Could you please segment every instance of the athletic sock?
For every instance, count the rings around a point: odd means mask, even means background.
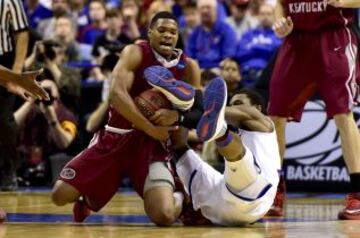
[[[231,134],[229,129],[227,129],[224,135],[217,139],[216,140],[216,145],[219,147],[225,147],[230,144],[233,139],[233,138],[232,134]]]
[[[360,173],[353,173],[349,175],[350,177],[351,189],[353,193],[359,193],[360,191]]]

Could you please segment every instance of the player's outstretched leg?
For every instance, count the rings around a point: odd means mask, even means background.
[[[225,81],[221,77],[217,77],[210,82],[206,88],[204,92],[203,102],[204,112],[196,128],[199,139],[203,141],[211,141],[216,139],[224,135],[227,129],[227,125],[225,121],[225,110],[227,98],[227,89]]]
[[[173,105],[176,109],[187,110],[191,108],[194,102],[195,91],[193,87],[185,82],[180,80],[175,79],[172,73],[166,68],[162,66],[151,66],[146,68],[144,72],[144,77],[150,85],[162,92],[168,99]]]

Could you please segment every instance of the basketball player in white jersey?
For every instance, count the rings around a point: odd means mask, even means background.
[[[236,93],[230,101],[230,105],[226,107],[227,92],[225,82],[220,78],[216,78],[209,84],[204,93],[203,107],[205,111],[200,120],[197,127],[197,133],[199,138],[204,141],[215,140],[219,152],[225,159],[225,172],[221,174],[206,163],[192,150],[188,150],[176,163],[176,170],[185,187],[186,191],[190,196],[195,211],[200,211],[203,216],[213,224],[228,226],[236,226],[254,222],[263,217],[270,208],[273,202],[279,180],[280,158],[274,125],[269,118],[262,113],[262,100],[260,95],[248,90],[243,90]],[[225,119],[232,128],[236,128],[236,132],[229,131]]]

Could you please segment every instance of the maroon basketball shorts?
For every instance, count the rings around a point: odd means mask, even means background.
[[[164,149],[160,142],[153,139],[142,132],[137,130],[133,130],[124,134],[119,134],[103,131],[97,133],[88,147],[67,164],[63,169],[60,175],[60,179],[73,186],[83,195],[87,196],[90,208],[95,211],[99,210],[113,197],[120,185],[121,181],[124,176],[129,176],[136,192],[142,197],[145,180],[148,174],[149,164],[156,161],[166,161],[168,157],[168,151]]]
[[[357,41],[350,29],[342,28],[341,29],[331,30],[323,32],[303,33],[295,32],[286,38],[279,52],[270,83],[270,99],[268,111],[270,115],[288,118],[290,120],[300,121],[303,110],[306,103],[317,90],[320,93],[321,99],[325,102],[327,115],[330,119],[335,115],[350,112],[353,107],[359,103],[359,87],[360,83],[359,66],[359,62],[357,59]]]

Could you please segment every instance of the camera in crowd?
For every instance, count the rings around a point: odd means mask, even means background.
[[[56,52],[54,49],[54,47],[61,47],[61,45],[59,42],[52,40],[46,40],[42,42],[42,43],[44,47],[44,52],[40,52],[38,47],[37,52],[37,59],[39,62],[43,62],[46,60],[44,59],[54,60],[56,57]]]
[[[44,106],[48,106],[52,105],[56,98],[52,95],[52,90],[49,88],[45,87],[44,90],[48,93],[49,97],[49,100],[40,100],[38,99],[34,102],[39,105],[41,102]]]

